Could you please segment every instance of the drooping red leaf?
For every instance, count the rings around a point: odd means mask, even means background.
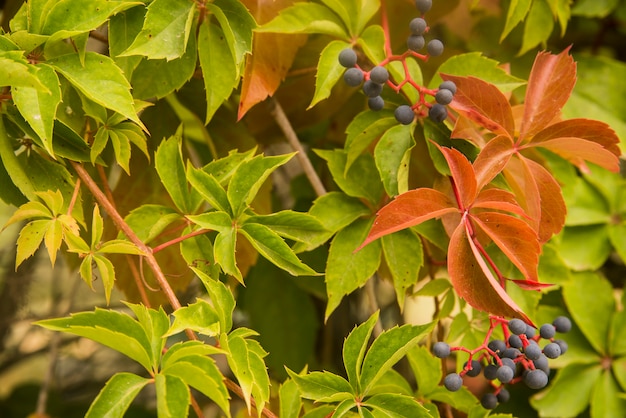
[[[300,47],[306,42],[307,36],[296,34],[262,33],[254,33],[252,54],[248,56],[244,73],[238,112],[238,119],[242,118],[249,109],[258,103],[273,95],[286,75],[292,64],[296,54]],[[294,2],[293,0],[242,0],[255,18],[256,22],[260,24],[266,23],[277,15],[279,11],[291,6]]]
[[[547,126],[558,115],[569,98],[576,81],[576,65],[567,48],[557,56],[546,52],[540,52],[537,56],[533,65],[529,79],[525,99],[524,113],[520,128],[519,141],[523,143]]]
[[[571,119],[551,125],[536,134],[528,145],[542,146],[563,157],[579,167],[584,169],[584,161],[592,162],[614,172],[619,171],[619,162],[618,158],[621,153],[618,145],[619,139],[613,130],[603,122],[585,119]]]
[[[453,188],[456,196],[460,200],[458,203],[460,210],[468,209],[476,198],[478,190],[476,180],[476,175],[473,167],[467,158],[459,151],[455,149],[442,147],[437,144],[435,144],[443,154],[447,162],[451,172],[451,176],[454,182]]]
[[[529,324],[533,322],[523,313],[521,309],[510,297],[502,287],[488,266],[467,232],[465,223],[461,223],[452,235],[448,251],[448,269],[451,281],[457,294],[471,306],[479,310],[506,317],[513,317],[521,319]]]
[[[476,175],[476,179],[479,189],[481,189],[497,176],[504,168],[515,151],[513,142],[510,137],[503,135],[499,135],[488,142],[480,152],[473,164]]]
[[[520,219],[510,215],[494,212],[482,212],[477,214],[472,215],[472,219],[478,227],[482,229],[509,259],[522,273],[527,280],[534,281],[538,281],[537,270],[539,256],[541,249],[538,240],[537,233],[525,222]]]
[[[385,235],[413,226],[417,225],[427,220],[437,218],[446,214],[458,212],[456,204],[449,199],[446,195],[438,191],[427,188],[421,188],[406,192],[398,196],[392,201],[381,209],[379,211],[368,235],[357,251],[369,243]]]
[[[524,218],[529,218],[526,213],[519,205],[513,194],[505,190],[496,188],[489,188],[481,191],[472,206],[472,208],[476,208],[489,209],[509,212],[520,216]]]
[[[514,121],[509,102],[506,97],[496,86],[475,77],[463,77],[444,74],[440,76],[445,80],[453,81],[457,87],[457,91],[450,106],[461,114],[475,122],[486,129],[499,135],[505,135],[513,137],[514,133]]]

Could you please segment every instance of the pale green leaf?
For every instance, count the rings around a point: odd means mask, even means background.
[[[355,392],[360,393],[360,379],[362,363],[367,349],[369,345],[369,341],[374,328],[379,318],[379,311],[376,311],[369,319],[353,329],[345,340],[343,346],[342,353],[344,365],[348,379]]]
[[[217,110],[230,95],[232,91],[238,84],[237,67],[222,28],[205,20],[200,26],[198,37],[198,55],[203,74],[203,79],[205,87],[205,94],[207,105],[205,123],[209,122]]]
[[[427,409],[423,406],[412,396],[390,393],[382,393],[374,395],[366,400],[363,405],[372,408],[373,416],[400,418],[404,417],[409,418],[432,418]]]
[[[335,232],[350,224],[358,218],[372,213],[361,201],[357,199],[340,192],[329,192],[315,200],[309,212],[313,216],[317,218],[327,230]]]
[[[230,332],[233,325],[233,313],[235,306],[235,301],[231,290],[223,283],[221,281],[212,279],[197,268],[191,268],[198,276],[203,283],[211,300],[213,308],[214,308],[220,322],[220,332],[225,333]]]
[[[257,26],[254,19],[243,3],[238,0],[216,0],[207,4],[207,9],[212,12],[220,25],[222,29],[228,45],[234,58],[236,71],[234,75],[238,79],[240,75],[240,69],[244,59],[247,54],[251,53],[252,47],[253,31]]]
[[[196,302],[180,308],[176,310],[173,314],[175,318],[167,333],[168,336],[177,334],[187,329],[193,330],[201,334],[212,336],[218,335],[220,331],[220,324],[218,316],[214,308],[207,302],[201,299],[197,299]]]
[[[187,236],[192,230],[189,226],[182,231],[181,236],[186,236],[188,237],[180,243],[180,250],[181,254],[189,266],[196,269],[201,272],[216,280],[219,278],[220,270],[219,266],[215,263],[214,254],[214,249],[212,240],[205,234],[191,236]]]
[[[63,239],[63,226],[60,220],[56,219],[50,221],[47,229],[44,236],[44,242],[52,265],[54,268],[57,253],[61,246]]]
[[[365,284],[368,279],[374,274],[380,264],[381,252],[380,242],[376,240],[356,253],[355,251],[367,236],[372,220],[357,220],[339,232],[332,241],[327,262],[325,279],[327,287],[328,300],[325,315],[326,319],[336,309],[343,297]]]
[[[594,17],[601,18],[606,16],[618,6],[620,0],[577,0],[575,3],[571,11],[572,14],[577,16]]]
[[[329,97],[332,89],[342,77],[345,69],[338,61],[339,53],[344,49],[350,47],[350,44],[344,41],[334,40],[325,47],[322,52],[317,66],[317,70],[314,96],[308,107],[310,109],[323,100]]]
[[[427,395],[436,388],[441,380],[443,374],[441,364],[441,360],[435,357],[429,351],[427,347],[423,346],[415,346],[407,352],[407,358],[412,371],[413,371],[418,387],[418,393],[422,395]]]
[[[236,229],[232,228],[230,230],[219,233],[215,239],[214,244],[215,261],[222,269],[225,273],[231,275],[236,278],[239,282],[243,283],[243,279],[242,274],[236,264],[235,253],[236,247],[237,233]]]
[[[0,158],[5,171],[6,171],[12,182],[27,199],[31,201],[36,201],[37,199],[35,192],[35,188],[26,170],[20,163],[14,152],[11,139],[9,138],[5,129],[4,121],[4,117],[0,117]]]
[[[116,111],[144,128],[136,112],[133,99],[130,90],[130,85],[119,67],[117,67],[112,59],[103,55],[92,52],[86,52],[83,66],[80,61],[78,54],[69,54],[58,57],[48,62],[75,87],[89,99],[109,109]]]
[[[228,199],[232,208],[234,217],[239,217],[254,198],[263,183],[275,169],[284,164],[292,158],[294,153],[278,156],[268,156],[258,155],[251,159],[243,162],[238,166],[230,181],[227,192]]]
[[[610,370],[605,370],[600,377],[595,383],[590,400],[591,412],[591,417],[616,418],[621,418],[626,408],[626,399],[622,395],[623,393]]]
[[[16,241],[17,246],[16,257],[16,269],[20,266],[23,261],[33,255],[38,248],[39,248],[50,225],[54,221],[50,220],[35,220],[23,227]]]
[[[46,150],[49,154],[54,155],[52,144],[53,130],[56,111],[61,99],[61,94],[58,77],[54,71],[50,66],[43,64],[37,64],[38,71],[34,74],[48,90],[49,92],[40,91],[35,88],[14,86],[12,89],[12,97],[15,104],[24,118],[29,124],[42,141]]]
[[[151,362],[150,357],[151,345],[141,325],[129,316],[115,311],[97,308],[92,312],[81,312],[68,317],[39,321],[35,324],[51,330],[65,332],[94,340],[119,352],[138,362],[147,370],[151,370]]]
[[[115,153],[116,161],[119,165],[123,168],[127,175],[130,175],[130,164],[131,152],[130,143],[127,137],[114,130],[109,130],[108,134]]]
[[[349,383],[342,377],[327,371],[321,372],[312,372],[302,376],[295,373],[288,369],[288,373],[298,387],[302,398],[314,400],[318,402],[333,402],[349,398],[353,398],[355,394]]]
[[[46,16],[41,30],[41,34],[46,35],[52,35],[58,32],[66,33],[87,32],[97,29],[107,21],[110,16],[135,6],[143,4],[139,2],[121,1],[93,0],[57,0],[49,10]]]
[[[395,327],[380,334],[374,341],[365,356],[359,381],[362,395],[367,395],[378,379],[396,363],[412,348],[417,345],[422,338],[432,330],[432,324],[422,325],[417,326],[408,324],[399,327]]]
[[[401,193],[408,191],[408,183],[410,152],[415,145],[415,141],[412,134],[414,125],[397,125],[386,131],[380,139],[374,150],[374,155],[377,168],[388,196],[394,197]]]
[[[104,286],[106,301],[108,305],[110,301],[110,296],[114,285],[115,279],[115,274],[114,267],[111,261],[105,257],[100,255],[94,255],[93,260],[98,268],[99,274]]]
[[[214,211],[212,212],[208,212],[197,215],[188,215],[187,218],[188,219],[195,224],[205,229],[217,231],[221,233],[227,233],[232,230],[233,226],[233,220],[227,213],[223,212],[218,212]]]
[[[125,221],[139,238],[145,243],[149,243],[159,235],[169,226],[174,222],[182,218],[174,209],[166,206],[150,204],[145,204],[134,209],[125,217]]]
[[[512,0],[510,3],[508,8],[505,26],[502,33],[500,39],[501,43],[515,27],[526,17],[530,10],[532,2],[532,0]]]
[[[554,27],[554,19],[550,8],[545,0],[534,1],[529,12],[525,22],[522,44],[518,55],[522,55],[533,48],[539,45],[545,45]]]
[[[347,31],[340,18],[331,10],[326,6],[314,3],[303,2],[299,2],[281,11],[278,16],[271,21],[257,28],[257,32],[296,33],[318,33],[330,35],[346,41],[350,41],[350,36]]]
[[[232,214],[232,210],[226,192],[217,179],[210,174],[203,170],[194,168],[188,161],[186,175],[187,179],[193,188],[214,208],[227,214]]]
[[[93,255],[87,254],[83,259],[80,265],[79,269],[79,273],[84,282],[89,286],[91,290],[94,290],[93,283],[93,270],[92,266],[93,260]],[[68,246],[69,248],[69,243]]]
[[[295,254],[278,234],[265,225],[252,223],[245,223],[240,227],[239,232],[246,237],[251,244],[259,253],[278,267],[286,271],[295,276],[304,275],[316,275],[317,273],[305,264],[301,262]]]
[[[244,152],[237,152],[237,150],[231,150],[227,156],[210,162],[201,169],[211,175],[220,182],[223,187],[229,182],[232,176],[240,165],[245,161],[247,161],[253,158],[256,151],[256,147]]]
[[[212,345],[197,340],[178,342],[169,347],[167,351],[162,355],[161,364],[162,369],[170,368],[176,365],[177,362],[182,361],[187,357],[206,356],[217,354],[224,354],[224,351]]]
[[[155,154],[155,166],[162,183],[165,187],[177,208],[184,214],[191,213],[193,209],[185,170],[185,166],[182,158],[181,141],[179,137],[173,136],[168,139],[163,140],[159,146]]]
[[[349,170],[352,164],[361,153],[366,150],[371,143],[378,138],[385,132],[398,124],[392,112],[384,109],[380,111],[365,110],[354,117],[346,129],[346,140],[344,146],[345,151],[347,151],[347,159],[345,169],[345,173]]]
[[[97,250],[99,253],[118,254],[144,255],[145,255],[136,245],[131,242],[124,240],[112,240],[103,243]]]
[[[142,55],[152,59],[165,59],[169,61],[180,57],[184,54],[191,30],[195,8],[195,2],[184,0],[155,0],[148,5],[143,27],[141,31],[130,46],[119,56]]]
[[[3,229],[10,225],[14,223],[31,219],[36,218],[42,218],[49,219],[53,217],[53,215],[49,209],[45,205],[38,201],[30,201],[20,206],[11,216],[4,224]]]
[[[392,277],[398,304],[402,312],[406,294],[406,290],[412,288],[413,285],[417,283],[419,276],[419,271],[423,265],[424,261],[422,243],[418,235],[408,228],[389,235],[383,236],[381,240],[384,257]]]
[[[280,385],[279,390],[280,407],[279,414],[280,418],[296,418],[300,417],[300,412],[302,408],[302,402],[297,385],[292,379],[288,379]]]
[[[384,46],[385,40],[385,35],[384,31],[380,25],[371,25],[366,28],[358,39],[357,42],[365,54],[373,63],[378,64],[386,58]],[[377,2],[379,0],[373,0]]]
[[[161,306],[158,310],[148,308],[143,305],[124,302],[133,312],[146,334],[151,345],[151,357],[154,370],[156,370],[161,359],[165,345],[165,338],[163,338],[168,329],[170,324],[168,316]]]
[[[84,417],[89,418],[116,418],[124,416],[130,405],[137,395],[151,380],[131,373],[124,372],[120,372],[111,377],[95,399]]]
[[[173,375],[158,373],[154,378],[156,390],[157,404],[157,414],[158,418],[187,418],[188,412],[190,401],[190,394],[189,389],[182,379]]]
[[[137,7],[118,13],[110,18],[108,26],[109,55],[113,58],[115,62],[122,70],[126,78],[130,81],[134,70],[142,59],[142,56],[120,56],[132,43],[141,31],[145,17],[146,7]]]
[[[301,242],[308,243],[317,239],[321,235],[325,236],[328,232],[317,218],[309,214],[305,213],[288,210],[284,210],[265,215],[252,216],[246,219],[244,223],[254,223],[263,225],[268,227],[282,237]]]

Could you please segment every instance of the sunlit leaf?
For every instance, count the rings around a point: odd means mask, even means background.
[[[136,375],[132,373],[120,372],[111,377],[92,403],[85,416],[87,418],[97,418],[119,416],[123,416],[137,395],[151,380],[147,378]]]

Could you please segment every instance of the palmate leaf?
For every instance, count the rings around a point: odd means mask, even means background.
[[[180,377],[174,375],[158,373],[154,378],[156,390],[158,418],[174,418],[178,417],[185,418],[188,416],[188,412],[190,401],[190,392],[188,386]]]
[[[125,413],[136,396],[151,380],[131,373],[124,372],[120,372],[111,377],[91,405],[85,416],[87,418],[109,418],[122,417]]]
[[[353,388],[355,393],[360,393],[360,377],[362,369],[362,365],[373,329],[379,317],[379,311],[376,311],[369,319],[353,329],[344,341],[342,353],[344,365],[350,383]]]
[[[53,35],[59,32],[73,33],[80,32],[88,32],[96,29],[105,23],[110,16],[135,6],[143,4],[139,2],[121,1],[93,0],[61,0],[54,2],[47,2],[46,6],[47,12],[40,17],[43,21],[43,25],[40,33],[44,35]]]
[[[294,33],[318,33],[330,35],[346,41],[350,41],[350,36],[347,31],[345,26],[339,17],[330,9],[323,5],[312,3],[298,2],[292,6],[282,10],[276,18],[256,29],[257,32]]]

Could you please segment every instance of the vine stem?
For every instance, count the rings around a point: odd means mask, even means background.
[[[327,193],[323,184],[306,153],[283,109],[279,102],[274,98],[270,98],[271,108],[271,114],[285,136],[289,144],[297,153],[296,155],[302,167],[304,172],[312,186],[317,196],[322,196]]]
[[[92,194],[96,200],[104,209],[111,218],[116,227],[127,236],[130,241],[134,244],[144,253],[144,257],[148,265],[154,274],[157,281],[162,290],[165,294],[173,309],[178,309],[182,306],[166,278],[155,257],[151,248],[144,243],[139,238],[125,221],[114,206],[107,198],[93,179],[82,165],[74,161],[70,161],[72,166],[82,181]],[[243,399],[245,399],[242,389],[238,384],[224,376],[224,381],[228,389],[236,394]],[[277,418],[277,416],[267,408],[263,408],[262,414],[268,418]],[[185,330],[186,334],[190,340],[197,340],[198,338],[192,330]],[[198,416],[202,418],[202,411],[197,409]],[[251,402],[256,405],[253,398]]]

